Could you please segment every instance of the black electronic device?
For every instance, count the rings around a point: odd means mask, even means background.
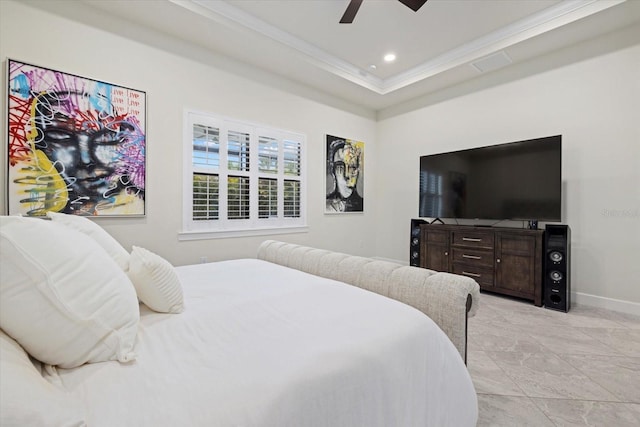
[[[421,232],[420,225],[428,223],[424,220],[420,219],[411,219],[410,240],[410,249],[409,260],[411,266],[420,266],[420,258],[421,236]]]
[[[420,186],[419,217],[428,218],[480,219],[487,220],[529,220],[529,228],[537,228],[537,221],[561,222],[562,170],[562,135],[548,137],[444,153],[420,156]]]
[[[547,308],[568,312],[570,308],[570,229],[568,225],[552,224],[547,224],[545,229],[544,240],[543,296],[544,306]]]

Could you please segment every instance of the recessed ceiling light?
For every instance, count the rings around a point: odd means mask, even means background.
[[[396,57],[396,55],[392,53],[389,53],[384,56],[384,61],[387,62],[391,62],[395,61]]]

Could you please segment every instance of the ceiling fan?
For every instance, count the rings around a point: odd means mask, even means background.
[[[345,12],[340,21],[341,24],[348,24],[352,23],[361,5],[363,0],[351,0]],[[397,0],[399,1],[416,12],[425,4],[427,0]]]

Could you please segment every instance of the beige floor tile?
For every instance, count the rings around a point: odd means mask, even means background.
[[[629,410],[636,415],[636,416],[640,421],[640,404],[626,404],[627,409]]]
[[[620,427],[636,427],[640,425],[640,413],[637,413],[630,405],[622,403],[557,399],[539,399],[533,398],[532,400],[557,427],[565,427],[603,426]]]
[[[567,362],[594,381],[615,395],[619,401],[640,404],[640,358],[596,356],[590,355],[562,355],[561,358]]]
[[[553,354],[505,352],[486,352],[489,357],[530,397],[557,398],[566,398],[588,400],[618,401],[615,396],[564,360]]]
[[[503,316],[492,309],[489,308],[479,309],[475,316],[469,320],[469,323],[476,324],[481,324],[487,322],[504,322],[505,320]]]
[[[539,342],[527,334],[521,331],[515,333],[513,332],[510,333],[504,330],[494,329],[489,331],[485,330],[479,331],[474,334],[474,341],[482,350],[491,351],[511,351],[527,353],[542,353],[550,351]]]
[[[577,328],[564,326],[558,326],[543,329],[531,330],[530,336],[552,352],[556,354],[589,354],[619,356],[623,354],[611,346],[603,343]]]
[[[517,337],[528,336],[528,328],[522,325],[512,323],[504,319],[500,319],[496,320],[488,320],[476,322],[471,320],[469,323],[469,334],[480,333],[488,333],[499,334],[504,336]]]
[[[594,317],[600,319],[604,319],[613,321],[625,327],[632,329],[640,329],[640,309],[638,315],[634,315],[627,313],[623,313],[605,309],[579,305],[574,308],[572,308],[570,312],[577,315]]]
[[[606,328],[577,328],[583,333],[597,340],[627,356],[634,357],[640,357],[640,329],[636,330],[627,328],[619,329],[621,328],[612,329]]]
[[[507,396],[501,396],[486,394],[478,394],[479,410],[479,416],[477,427],[554,427],[554,425],[544,413],[527,397]]]
[[[563,313],[542,308],[535,307],[535,311],[529,310],[514,310],[507,315],[504,316],[509,323],[525,327],[533,331],[538,330],[547,330],[553,328],[565,327],[568,326],[565,319],[567,313]]]
[[[479,315],[469,320],[469,344],[468,367],[478,393],[479,411],[478,426],[500,427],[541,426],[600,426],[609,427],[640,426],[640,355],[635,354],[640,348],[640,317],[587,306],[574,305],[568,313],[536,307],[531,302],[482,292]]]
[[[484,351],[472,351],[468,353],[467,366],[471,374],[474,385],[477,393],[518,396],[525,396],[522,390],[488,357]]]

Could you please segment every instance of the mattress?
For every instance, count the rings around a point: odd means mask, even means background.
[[[352,426],[475,426],[477,418],[477,397],[468,372],[456,348],[431,319],[409,306],[359,288],[260,260],[242,259],[175,268],[183,285],[185,311],[180,314],[159,314],[141,306],[141,318],[136,347],[137,359],[132,363],[107,362],[84,365],[79,368],[50,370],[46,379],[62,386],[85,407],[89,426]]]

